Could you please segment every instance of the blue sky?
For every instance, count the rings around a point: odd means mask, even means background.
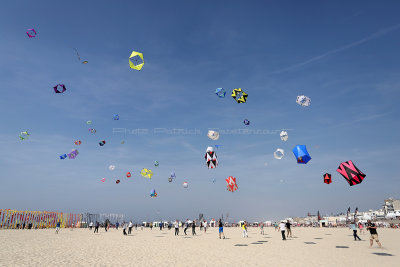
[[[146,1],[21,1],[3,3],[0,12],[1,41],[0,46],[0,114],[1,118],[0,191],[1,208],[79,212],[124,213],[136,221],[158,219],[195,218],[202,212],[208,219],[229,213],[231,220],[247,219],[251,221],[273,219],[289,216],[302,216],[319,210],[322,214],[345,212],[348,206],[362,210],[380,207],[386,197],[399,197],[399,134],[400,36],[399,3],[391,0],[379,5],[374,1],[301,1],[251,1]],[[335,171],[339,164],[351,159],[367,176],[362,184],[352,187]],[[229,91],[240,86],[249,96],[245,104],[237,104],[229,95],[221,100],[214,93],[219,86]],[[209,128],[224,130],[244,129],[264,130],[265,134],[221,134],[220,140],[212,141],[205,136]],[[205,166],[204,155],[207,145],[223,145],[216,151],[220,165],[211,171]],[[306,165],[298,165],[291,151],[296,144],[306,145],[313,159]],[[141,72],[129,69],[128,58],[132,50],[144,53],[145,64]],[[196,134],[154,133],[155,128],[196,130]],[[236,176],[239,189],[233,193],[226,191],[225,177]],[[296,97],[303,94],[312,98],[311,106],[306,108],[295,104]],[[66,153],[76,147],[80,153],[75,160],[60,160],[59,155]],[[151,168],[155,174],[150,181],[139,175],[141,168]],[[65,84],[68,90],[63,94],[54,94],[52,87],[59,83]],[[325,171],[333,174],[333,184],[325,185],[321,180]],[[281,160],[274,159],[273,152],[278,148],[283,148],[287,155]],[[289,140],[283,143],[278,136],[281,129],[289,129]],[[29,39],[25,33],[28,28],[36,28],[38,37]],[[19,141],[18,134],[25,130],[31,133],[29,140]],[[78,49],[81,57],[90,62],[84,66],[77,59],[74,48]],[[87,120],[92,120],[97,134],[88,133]],[[148,129],[148,134],[132,134],[133,129]],[[158,199],[149,198],[150,189],[157,189]],[[170,184],[167,179],[172,170],[178,177]],[[116,133],[115,128],[126,128],[128,133]],[[129,170],[134,175],[129,180],[123,175]],[[78,138],[83,142],[78,148],[73,144]],[[97,143],[104,138],[107,143],[102,148]],[[114,172],[108,170],[109,164],[117,165]],[[252,123],[248,126],[242,124],[245,117]],[[113,114],[119,114],[121,120],[113,121]],[[183,181],[189,182],[189,189],[182,188]],[[159,168],[152,165],[155,159],[160,162]]]

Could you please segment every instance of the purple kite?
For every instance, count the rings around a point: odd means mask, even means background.
[[[28,29],[26,33],[30,39],[31,38],[36,37],[37,33],[33,28],[32,29]]]
[[[347,181],[351,187],[352,186],[358,184],[360,184],[366,176],[363,172],[362,172],[355,166],[351,160],[347,161],[340,164],[337,170]]]
[[[53,87],[56,94],[57,93],[62,93],[66,91],[66,88],[64,84],[59,84]]]

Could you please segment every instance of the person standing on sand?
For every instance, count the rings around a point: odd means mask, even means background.
[[[206,233],[207,225],[207,223],[204,219],[203,225],[204,229],[204,233]]]
[[[60,221],[58,221],[56,227],[56,233],[57,235],[60,229]]]
[[[219,239],[221,239],[221,233],[223,237],[224,240],[225,238],[223,231],[223,224],[221,219],[220,218],[218,223],[219,231]]]
[[[286,225],[283,220],[282,222],[281,220],[281,222],[279,226],[281,232],[282,238],[282,240],[286,240],[285,233],[286,229]]]
[[[98,233],[99,228],[100,224],[97,220],[96,222],[94,232],[95,234],[97,232]]]
[[[358,226],[360,230],[360,234],[364,234],[364,227],[362,223],[360,222],[358,225]]]
[[[92,230],[93,226],[93,222],[90,222],[89,227],[90,230]]]
[[[277,231],[279,231],[279,228],[277,222],[274,223],[275,229]]]
[[[126,230],[127,226],[127,225],[125,222],[123,225],[123,235],[127,236]]]
[[[290,224],[289,220],[287,220],[286,225],[287,232],[287,236],[288,238],[290,234],[290,237],[292,237],[291,226],[291,222]]]
[[[117,222],[116,225],[116,230],[118,230],[119,226],[119,222]]]
[[[192,225],[192,235],[196,235],[195,229],[196,227],[196,222],[197,221],[193,220]]]
[[[361,240],[357,234],[357,227],[355,222],[353,222],[350,224],[350,228],[354,231],[353,232],[354,241],[357,241],[357,239],[361,241]]]
[[[369,221],[368,219],[367,224],[367,231],[369,231],[371,235],[370,238],[370,246],[371,248],[373,244],[373,240],[375,240],[379,247],[381,247],[381,242],[380,244],[379,238],[377,232],[377,228],[374,222],[373,224],[370,219]]]
[[[179,236],[179,223],[177,219],[176,222],[174,224],[175,232],[175,236]]]
[[[243,238],[246,237],[248,237],[247,230],[247,224],[245,220],[242,225],[243,234]]]
[[[133,224],[130,220],[128,227],[128,234],[131,234],[132,229],[133,225]]]
[[[260,225],[261,235],[264,235],[264,225],[262,222]]]
[[[153,223],[150,223],[150,228],[152,231],[153,225]]]
[[[187,235],[186,233],[188,226],[188,221],[187,219],[184,225],[184,234]]]

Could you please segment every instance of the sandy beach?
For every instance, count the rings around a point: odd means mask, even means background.
[[[61,229],[60,233],[56,236],[54,229],[36,230],[0,230],[0,266],[147,266],[151,265],[164,266],[336,266],[340,265],[349,266],[397,266],[400,252],[400,231],[393,229],[378,229],[379,236],[383,247],[378,249],[375,242],[373,248],[369,248],[369,233],[361,234],[362,241],[353,241],[352,231],[348,229],[306,228],[293,228],[293,237],[282,242],[280,233],[271,228],[266,228],[264,236],[260,235],[259,228],[249,228],[249,238],[243,238],[240,228],[224,228],[226,239],[219,239],[217,229],[213,228],[201,233],[197,227],[197,236],[191,236],[191,229],[187,229],[188,235],[184,237],[182,229],[179,237],[175,237],[173,230],[153,228],[154,229],[132,230],[132,235],[123,236],[122,230],[110,229],[107,233],[102,228],[97,235],[88,229]]]

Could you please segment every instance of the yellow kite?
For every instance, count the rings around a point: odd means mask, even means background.
[[[130,69],[131,68],[140,71],[144,64],[143,54],[138,52],[133,51],[129,58]],[[141,61],[137,58],[138,56],[141,60]]]

